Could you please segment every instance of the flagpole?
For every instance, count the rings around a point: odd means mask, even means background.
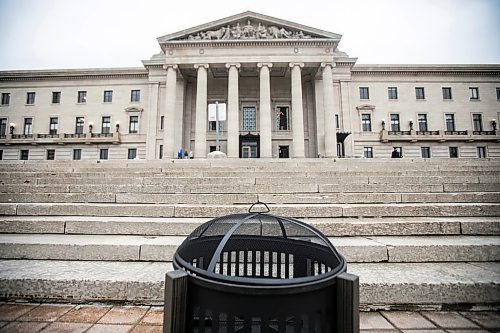
[[[216,151],[220,151],[219,144],[219,112],[218,101],[216,101]]]

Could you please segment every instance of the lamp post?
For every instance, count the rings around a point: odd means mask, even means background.
[[[10,126],[10,133],[11,135],[14,134],[14,130],[16,125],[15,123],[11,123],[9,124]]]

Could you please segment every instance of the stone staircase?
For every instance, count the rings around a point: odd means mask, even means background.
[[[194,228],[213,217],[247,211],[250,205],[258,200],[268,203],[272,213],[302,219],[321,230],[347,259],[349,272],[359,275],[362,308],[374,309],[403,308],[436,309],[498,307],[500,299],[500,161],[476,159],[388,160],[353,159],[337,160],[204,160],[75,162],[71,161],[21,162],[2,161],[0,165],[0,299],[44,300],[70,302],[111,301],[151,304],[162,304],[164,273],[172,268],[171,261],[176,248]]]

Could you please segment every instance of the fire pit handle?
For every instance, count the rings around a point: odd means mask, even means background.
[[[257,201],[257,202],[251,205],[248,211],[250,213],[269,213],[270,211],[270,210],[266,203],[262,203],[264,202]],[[268,211],[252,211],[253,207],[260,204],[263,205],[264,205],[267,210]]]

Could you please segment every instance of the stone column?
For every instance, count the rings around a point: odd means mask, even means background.
[[[157,135],[158,109],[159,87],[159,82],[149,82],[149,93],[148,108],[147,117],[146,150],[146,160],[154,160],[156,155],[156,143]]]
[[[322,74],[323,86],[323,95],[324,117],[325,139],[325,157],[337,157],[337,148],[336,131],[335,116],[333,78],[332,73],[333,63],[322,63],[321,65],[323,68]]]
[[[207,156],[206,148],[207,128],[207,70],[210,66],[207,64],[197,64],[193,66],[197,69],[197,81],[196,104],[196,114],[195,137],[195,147],[194,156],[197,158],[206,158]]]
[[[163,159],[170,159],[176,157],[176,148],[174,147],[175,131],[175,116],[177,80],[177,65],[165,65],[164,67],[167,71],[166,85],[165,110],[164,128],[163,151]]]
[[[293,157],[298,158],[305,158],[305,152],[304,131],[302,89],[301,69],[305,65],[302,63],[289,63],[290,67],[292,68],[291,77],[292,112],[292,120],[293,142]]]
[[[265,158],[272,158],[272,132],[271,109],[270,84],[270,68],[272,67],[272,63],[258,63],[258,67],[260,68],[260,106],[259,110],[260,114],[260,157]]]
[[[239,86],[238,69],[242,66],[238,63],[225,64],[229,71],[228,80],[228,95],[227,118],[227,157],[232,158],[239,158]]]

